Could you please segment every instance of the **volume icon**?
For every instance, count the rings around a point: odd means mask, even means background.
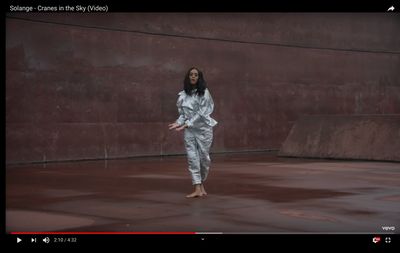
[[[49,237],[47,237],[43,239],[43,242],[47,243],[51,242],[50,241]]]

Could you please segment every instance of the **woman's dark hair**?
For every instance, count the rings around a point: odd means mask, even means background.
[[[203,96],[206,88],[207,86],[206,82],[204,79],[203,74],[199,69],[195,67],[191,67],[187,72],[184,79],[184,90],[187,95],[192,95],[192,90],[196,88],[198,88],[197,89],[196,93],[200,96]],[[194,69],[196,69],[198,72],[198,80],[196,85],[195,86],[190,83],[190,77],[189,79],[190,71]]]

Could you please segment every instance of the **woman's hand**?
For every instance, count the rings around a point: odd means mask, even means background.
[[[171,130],[175,128],[179,127],[179,124],[175,122],[174,123],[167,125],[169,126],[169,130]]]
[[[185,124],[181,126],[180,127],[175,129],[176,131],[180,131],[187,127],[187,125]]]
[[[185,124],[181,126],[175,122],[176,123],[169,124],[168,127],[169,125],[169,130],[175,129],[176,131],[180,131],[187,127],[187,125]]]

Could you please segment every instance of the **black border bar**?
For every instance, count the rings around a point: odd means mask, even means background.
[[[91,5],[107,6],[108,12],[383,12],[394,13],[399,12],[400,4],[399,0],[374,0],[370,1],[352,0],[332,0],[328,1],[322,0],[282,0],[276,1],[254,0],[239,1],[237,0],[204,0],[194,1],[172,0],[165,0],[149,1],[143,0],[139,1],[91,0],[6,0],[6,12],[10,12],[10,6],[35,6],[39,5],[46,6],[73,6],[80,5],[84,6]],[[391,6],[395,7],[394,12],[387,11]]]
[[[245,246],[269,248],[278,248],[282,250],[288,248],[293,247],[297,249],[303,248],[312,249],[323,249],[327,250],[340,249],[344,250],[352,248],[358,249],[361,252],[383,250],[386,252],[399,248],[400,240],[400,234],[196,234],[192,235],[188,234],[184,235],[133,235],[117,234],[97,235],[87,234],[83,235],[67,234],[32,234],[12,235],[8,234],[6,240],[8,246],[14,249],[39,248],[80,248],[105,247],[105,246],[130,248],[133,252],[142,246],[146,246],[148,249],[162,245],[167,246],[172,246],[181,244],[189,244],[191,247],[211,245],[222,245],[228,247]],[[373,243],[373,237],[379,237],[380,241]]]

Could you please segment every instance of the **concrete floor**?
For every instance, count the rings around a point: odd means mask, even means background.
[[[59,163],[27,165],[9,165],[6,169],[6,232],[37,231],[144,231],[234,232],[297,233],[310,232],[383,233],[382,226],[394,226],[396,230],[400,230],[400,163],[282,158],[277,157],[275,153],[248,153],[246,154],[211,155],[213,163],[206,186],[209,196],[201,198],[187,200],[184,196],[192,191],[191,181],[186,166],[186,157],[142,158],[121,160]]]

